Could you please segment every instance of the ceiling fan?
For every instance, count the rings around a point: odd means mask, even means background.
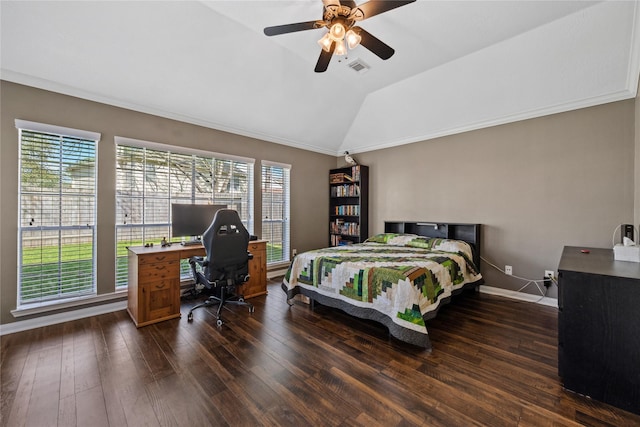
[[[323,0],[324,8],[323,19],[268,27],[264,28],[265,35],[269,36],[321,28],[325,28],[329,30],[318,42],[322,48],[319,58],[315,67],[315,72],[325,72],[333,55],[346,55],[347,47],[352,50],[359,44],[365,47],[383,60],[390,58],[394,53],[394,49],[372,35],[364,29],[355,24],[360,21],[416,1],[417,0],[370,0],[358,6],[354,0]]]

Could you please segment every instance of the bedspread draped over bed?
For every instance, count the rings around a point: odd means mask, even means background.
[[[326,305],[338,308],[357,317],[375,320],[387,326],[391,335],[403,341],[426,348],[431,348],[425,321],[434,317],[440,305],[448,300],[454,293],[467,285],[479,283],[482,279],[478,269],[474,264],[470,245],[464,241],[423,237],[411,234],[384,233],[368,239],[365,243],[320,249],[300,254],[294,259],[285,275],[282,286],[289,300],[300,293]]]

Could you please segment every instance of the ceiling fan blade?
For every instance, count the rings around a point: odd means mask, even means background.
[[[417,0],[371,0],[356,7],[351,13],[352,20],[363,20],[399,7],[415,2]]]
[[[294,23],[268,27],[264,28],[264,35],[271,36],[283,34],[320,28],[319,22],[323,21],[308,21],[306,22]]]
[[[372,52],[379,57],[384,60],[388,59],[395,53],[394,49],[389,46],[362,28],[358,27],[354,27],[354,29],[357,28],[359,34],[362,38],[361,39],[360,44]]]
[[[315,68],[314,71],[319,73],[327,70],[329,64],[336,46],[336,42],[332,42],[330,49],[328,52],[322,49]]]
[[[340,0],[339,3],[352,9],[356,8],[357,5],[356,4],[354,0]]]
[[[340,6],[340,1],[338,0],[322,0],[325,7],[330,6]]]

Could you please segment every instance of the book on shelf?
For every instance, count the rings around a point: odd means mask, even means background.
[[[360,181],[360,167],[357,165],[353,166],[352,167],[352,181]]]
[[[356,184],[343,184],[345,185],[331,187],[331,197],[356,197],[360,196],[360,187]]]
[[[352,182],[354,181],[353,177],[345,173],[334,173],[330,174],[330,183],[337,183]]]
[[[343,172],[336,172],[329,175],[330,179],[330,183],[335,184],[333,183],[356,182],[360,181],[360,167],[357,165],[351,167],[351,176],[347,173]]]
[[[336,234],[341,234],[341,230],[344,222],[342,219],[336,219],[335,221],[330,224],[330,229],[331,233]]]
[[[340,206],[335,206],[334,210],[334,214],[336,215],[355,216],[359,216],[360,214],[360,206],[358,205],[338,205]]]
[[[330,232],[335,235],[358,236],[360,232],[360,228],[359,223],[355,222],[346,222],[342,219],[337,219],[330,223]]]

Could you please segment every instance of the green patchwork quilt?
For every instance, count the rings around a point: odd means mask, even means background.
[[[426,348],[430,347],[425,321],[434,316],[442,303],[447,302],[452,295],[466,285],[480,283],[482,277],[474,264],[471,247],[463,241],[421,237],[414,235],[388,233],[372,237],[362,244],[341,246],[316,250],[300,254],[294,259],[285,275],[282,286],[289,299],[300,293],[327,305],[339,308],[354,316],[376,320],[386,325],[391,335],[401,340]]]

